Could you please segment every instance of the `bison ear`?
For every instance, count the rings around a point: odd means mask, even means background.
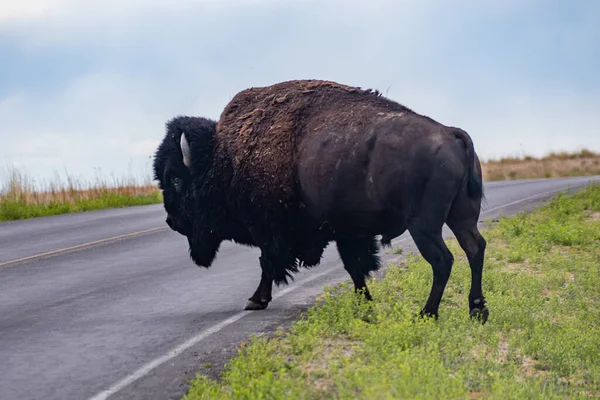
[[[189,168],[191,165],[191,154],[189,144],[186,138],[185,133],[182,133],[180,140],[180,144],[183,156],[183,162],[185,166]]]

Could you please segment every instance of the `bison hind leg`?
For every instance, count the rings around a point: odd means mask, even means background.
[[[482,286],[482,281],[485,253],[487,243],[479,231],[477,225],[479,219],[481,202],[480,198],[474,199],[470,198],[464,189],[455,200],[453,204],[448,217],[447,224],[454,234],[461,247],[467,256],[471,270],[471,286],[468,299],[471,318],[476,318],[485,324],[489,317],[489,310],[486,304],[486,299],[483,293]]]

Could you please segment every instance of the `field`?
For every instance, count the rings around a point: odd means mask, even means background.
[[[93,182],[83,183],[68,175],[66,179],[55,178],[53,181],[41,184],[35,184],[32,178],[11,167],[2,174],[0,197],[0,221],[14,220],[99,209],[112,208],[160,203],[162,199],[160,192],[150,178],[139,180],[128,178],[98,178]]]
[[[427,297],[431,282],[431,267],[418,255],[409,255],[401,264],[389,266],[385,277],[369,283],[374,299],[372,303],[361,302],[346,283],[326,290],[320,301],[286,332],[280,330],[272,337],[253,337],[226,366],[219,382],[200,375],[193,380],[186,399],[275,398],[313,399],[329,398],[344,399],[425,398],[470,399],[488,398],[509,399],[596,398],[600,395],[600,195],[600,185],[593,185],[573,196],[561,195],[534,212],[501,219],[482,232],[488,241],[484,271],[483,286],[490,310],[490,319],[485,325],[469,320],[467,298],[470,282],[470,271],[464,255],[454,239],[447,241],[456,260],[440,309],[439,321],[414,318]]]
[[[547,178],[600,175],[600,154],[587,150],[581,150],[581,151],[569,153],[565,152],[559,153],[552,153],[540,158],[535,158],[530,156],[526,156],[519,158],[504,158],[497,160],[489,160],[482,165],[484,181],[513,180],[518,179],[541,178]]]
[[[141,181],[127,177],[123,178],[98,178],[93,182],[83,183],[69,176],[65,179],[57,178],[49,183],[34,185],[31,177],[13,168],[8,168],[3,174],[0,170],[0,221],[20,219],[98,209],[160,203],[163,199],[155,184],[149,176]],[[491,160],[482,163],[484,181],[488,181],[594,175],[600,175],[600,154],[585,150],[572,153],[553,153],[541,158],[526,157]]]

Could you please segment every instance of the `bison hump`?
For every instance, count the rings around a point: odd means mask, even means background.
[[[325,121],[329,119],[325,114],[333,114],[345,109],[362,110],[369,114],[373,110],[380,111],[409,110],[404,107],[381,96],[379,92],[357,88],[329,81],[311,80],[295,80],[264,87],[247,89],[240,92],[229,102],[222,113],[217,127],[216,138],[217,145],[229,155],[233,169],[232,183],[236,188],[251,191],[253,199],[264,202],[266,207],[270,201],[281,205],[291,202],[294,196],[295,181],[295,157],[298,144],[306,133],[306,127],[318,121]],[[359,117],[355,112],[353,118]]]

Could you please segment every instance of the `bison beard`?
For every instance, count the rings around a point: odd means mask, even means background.
[[[334,240],[344,265],[358,290],[371,299],[365,279],[380,266],[376,236],[381,234],[384,246],[408,229],[423,256],[432,265],[433,281],[430,295],[420,315],[436,315],[453,263],[453,257],[442,240],[441,232],[444,222],[451,228],[468,257],[473,272],[469,304],[471,315],[487,320],[488,313],[481,287],[485,241],[477,229],[482,193],[481,170],[470,136],[458,128],[442,125],[374,92],[327,81],[301,80],[241,91],[228,103],[217,122],[195,117],[178,117],[169,122],[166,135],[156,155],[154,170],[167,199],[181,199],[179,207],[164,202],[173,226],[183,226],[190,245],[190,256],[197,265],[211,266],[223,239],[260,248],[261,282],[246,306],[247,310],[266,308],[271,299],[272,282],[287,284],[299,267],[311,267],[318,264],[328,243]],[[170,185],[166,175],[182,179]]]

